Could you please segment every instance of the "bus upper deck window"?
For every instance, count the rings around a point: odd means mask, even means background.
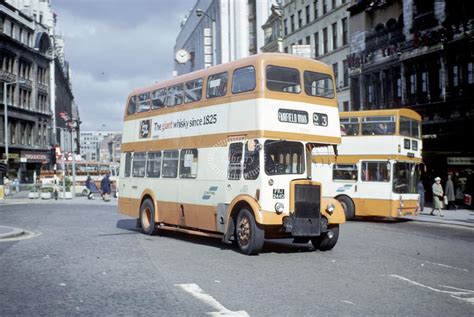
[[[309,71],[304,71],[304,83],[305,93],[310,96],[313,96],[327,98],[334,98],[335,95],[332,77],[328,74],[321,73]]]
[[[183,84],[179,84],[168,88],[168,93],[166,106],[170,107],[179,105],[183,103]]]
[[[340,118],[341,135],[346,136],[355,136],[359,134],[359,118],[355,117],[351,117],[353,118]]]
[[[151,93],[152,105],[152,109],[159,109],[165,107],[166,103],[167,96],[167,92],[166,88],[162,88],[154,91]]]
[[[150,94],[148,91],[147,93],[143,93],[138,96],[138,107],[137,112],[144,112],[150,110],[151,106],[150,101]]]
[[[197,101],[201,100],[202,96],[202,86],[203,80],[204,79],[200,78],[195,80],[189,81],[185,83],[185,103],[188,103]]]
[[[401,116],[400,119],[400,125],[399,127],[400,135],[407,136],[415,138],[420,138],[420,125],[419,121],[409,118]]]
[[[227,92],[227,86],[228,76],[227,72],[222,72],[224,73],[220,73],[208,76],[206,95],[207,99],[216,97],[225,96]]]
[[[133,97],[130,97],[127,108],[127,114],[130,115],[135,113],[136,111],[136,96],[131,96]]]
[[[255,90],[256,85],[255,68],[252,66],[247,66],[235,70],[233,74],[232,83],[232,93],[236,94],[239,93]]]
[[[369,117],[362,117],[362,135],[393,135],[395,132],[395,125],[396,121],[394,116],[373,116]]]
[[[269,65],[266,69],[266,86],[268,90],[275,91],[291,93],[301,93],[301,87],[299,71],[297,69],[285,67]]]

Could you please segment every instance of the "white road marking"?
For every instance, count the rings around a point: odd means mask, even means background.
[[[462,271],[466,272],[470,272],[468,271],[470,270],[461,268],[456,267],[443,264],[439,263],[432,262],[428,261],[424,261],[427,263],[440,266],[443,267],[449,268]]]
[[[345,300],[342,300],[341,302],[353,305],[355,305],[353,302]]]
[[[445,294],[449,294],[451,297],[467,302],[471,304],[474,304],[474,290],[469,290],[456,288],[450,286],[438,285],[439,287],[457,290],[458,291],[452,291],[437,289],[433,287],[425,285],[420,283],[398,275],[392,274],[388,276],[390,276],[407,282],[414,285],[428,289],[432,291]],[[466,297],[461,297],[461,296],[465,296]]]
[[[182,289],[213,308],[218,311],[214,312],[207,313],[212,316],[243,316],[250,316],[244,311],[231,311],[226,308],[210,295],[205,293],[197,284],[175,284],[175,286],[182,288]]]

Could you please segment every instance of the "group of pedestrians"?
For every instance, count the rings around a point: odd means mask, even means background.
[[[101,181],[100,188],[100,192],[96,185],[94,181],[89,175],[88,177],[85,184],[86,188],[89,190],[88,199],[94,199],[94,194],[99,193],[104,201],[110,201],[111,189],[110,174],[106,173],[103,177]]]

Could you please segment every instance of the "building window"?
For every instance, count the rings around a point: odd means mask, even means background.
[[[338,75],[338,63],[335,63],[332,65],[333,69],[334,76],[336,83],[337,86],[338,81],[339,83],[338,78],[339,78]],[[339,88],[338,86],[337,88]]]
[[[350,110],[349,107],[349,101],[344,101],[343,104],[343,109],[341,110],[345,111],[349,111]]]
[[[288,23],[287,19],[284,19],[284,34],[287,35],[288,35],[288,30],[287,21]]]
[[[314,34],[314,47],[315,57],[316,59],[319,55],[319,33],[317,32],[315,33]]]
[[[285,53],[288,53],[288,47],[285,47],[284,50]]]
[[[324,28],[323,31],[323,54],[329,53],[328,52],[328,39],[327,28]]]
[[[332,9],[335,9],[336,7],[336,0],[332,0]]]
[[[414,95],[416,91],[416,74],[411,74],[410,77],[410,94]]]
[[[327,13],[327,0],[323,0],[322,5],[323,6],[322,11],[323,15]]]
[[[337,49],[337,23],[333,23],[332,26],[333,45],[333,50]]]
[[[348,65],[347,60],[343,60],[343,86],[346,87],[349,85],[349,76]]]
[[[467,66],[468,71],[467,76],[468,74],[468,84],[473,84],[474,82],[474,68],[473,70],[474,63],[470,62],[469,64],[468,62],[468,68]]]
[[[343,18],[342,21],[342,45],[344,45],[348,44],[348,31],[347,18]]]
[[[301,39],[299,40],[298,41],[298,45],[302,45],[303,44],[303,40]]]
[[[302,10],[299,10],[298,13],[298,28],[301,28],[302,26]]]
[[[295,30],[294,19],[294,15],[292,15],[291,14],[290,19],[291,32],[294,32]]]
[[[309,24],[310,22],[310,7],[308,4],[305,8],[306,20],[306,24]]]
[[[371,104],[373,103],[373,85],[371,82],[368,87],[368,103]]]
[[[316,1],[313,1],[313,7],[314,15],[314,19],[317,19],[319,17],[318,6],[318,0],[314,0]]]
[[[453,85],[454,87],[458,87],[459,83],[459,75],[458,66],[456,65],[454,66],[453,67]]]
[[[427,72],[423,72],[421,75],[421,86],[422,92],[427,92],[428,82],[428,76]]]

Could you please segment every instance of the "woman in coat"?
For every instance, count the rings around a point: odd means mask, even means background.
[[[457,207],[455,204],[456,197],[455,196],[454,185],[452,179],[452,175],[450,174],[448,174],[448,180],[446,181],[445,192],[446,197],[447,195],[448,204],[446,208],[449,210],[452,205],[455,208],[453,209],[457,209]]]
[[[442,212],[443,204],[443,189],[441,183],[441,178],[436,176],[435,181],[436,182],[432,185],[433,201],[433,209],[431,213],[429,214],[434,215],[434,211],[437,210],[439,211],[439,216],[443,217],[444,216]]]

